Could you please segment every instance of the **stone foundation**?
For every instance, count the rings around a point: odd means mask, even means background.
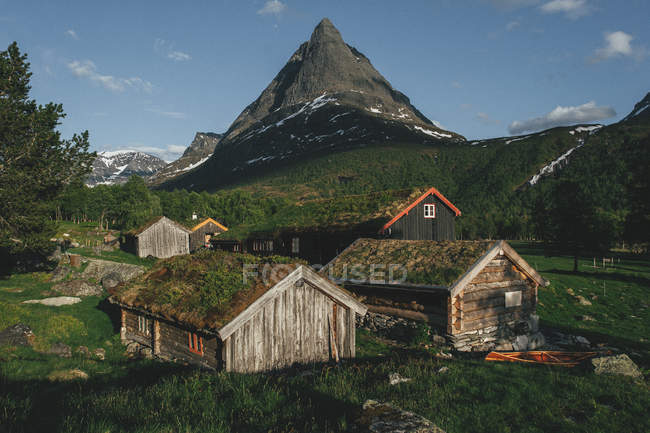
[[[513,321],[480,329],[452,335],[447,337],[456,350],[465,352],[474,351],[489,351],[493,350],[506,351],[517,351],[534,350],[542,347],[545,343],[544,337],[539,331],[539,318],[535,315],[531,315],[527,321]]]
[[[466,352],[476,352],[497,350],[502,351],[515,351],[536,350],[545,345],[545,339],[539,330],[539,317],[532,314],[527,321],[514,321],[453,335],[447,335],[443,332],[439,335],[432,335],[432,342],[444,345],[442,334],[447,343],[459,351]],[[356,326],[393,340],[409,342],[419,326],[421,322],[400,317],[372,312],[368,312],[365,316],[356,318]]]

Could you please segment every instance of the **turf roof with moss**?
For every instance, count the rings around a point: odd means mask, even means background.
[[[199,329],[217,330],[226,324],[267,291],[299,266],[306,263],[297,259],[280,256],[271,256],[262,258],[248,254],[204,250],[195,254],[178,256],[157,262],[149,272],[126,284],[118,286],[111,294],[110,300],[116,303],[145,310],[170,320],[186,323]],[[257,265],[257,267],[248,268],[248,272],[257,272],[257,276],[250,275],[244,280],[244,265]]]
[[[485,254],[494,243],[493,241],[436,241],[416,240],[372,239],[360,238],[331,262],[325,271],[330,277],[340,281],[351,281],[355,280],[367,282],[371,279],[374,281],[388,278],[389,265],[393,267],[395,280],[402,276],[398,266],[406,270],[406,278],[404,282],[412,284],[449,287],[475,263],[479,258]],[[383,278],[377,276],[370,278],[370,265],[383,266],[377,270],[384,273]],[[354,265],[359,272],[355,275],[353,269]]]

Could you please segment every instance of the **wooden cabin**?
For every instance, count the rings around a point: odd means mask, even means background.
[[[189,240],[189,247],[191,253],[201,248],[211,248],[211,239],[228,230],[225,226],[211,218],[208,218],[203,221],[192,228]]]
[[[455,217],[460,216],[461,212],[435,188],[430,188],[396,215],[380,229],[380,233],[388,238],[408,240],[432,240],[436,241],[455,240]]]
[[[411,320],[425,322],[442,334],[459,350],[523,349],[527,349],[529,340],[539,341],[536,312],[538,287],[549,284],[504,241],[430,241],[359,239],[323,268],[320,272],[352,292],[368,306],[369,312],[398,316]]]
[[[178,223],[164,216],[159,216],[149,221],[148,223],[136,230],[131,231],[125,234],[124,249],[135,254],[139,257],[146,257],[151,256],[159,258],[167,258],[178,255],[189,254],[189,238],[191,231]]]
[[[192,255],[176,257],[157,263],[151,271],[127,285],[119,286],[108,299],[121,310],[121,339],[126,344],[135,343],[161,359],[178,361],[208,368],[239,372],[256,372],[284,368],[294,365],[355,357],[355,315],[364,315],[367,308],[346,291],[303,264],[292,264],[288,258],[272,263],[261,263],[251,266],[256,258],[252,255],[205,250]],[[221,274],[221,278],[214,278],[215,269]],[[246,279],[242,285],[242,273]]]

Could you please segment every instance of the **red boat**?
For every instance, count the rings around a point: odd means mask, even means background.
[[[490,352],[485,359],[487,361],[495,361],[518,362],[541,364],[565,366],[566,367],[573,367],[588,359],[597,356],[599,352],[573,352],[551,351],[529,351],[527,352]]]

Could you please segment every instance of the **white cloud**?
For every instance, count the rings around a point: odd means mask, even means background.
[[[186,119],[187,117],[186,113],[181,112],[171,111],[167,111],[163,110],[158,107],[147,107],[149,108],[145,108],[145,111],[157,114],[161,116],[170,118],[175,119]]]
[[[268,14],[279,15],[283,13],[287,8],[286,4],[278,0],[270,0],[265,3],[263,7],[257,11],[257,14],[264,15]]]
[[[597,106],[594,100],[579,106],[567,106],[569,107],[558,106],[550,112],[543,116],[520,121],[515,121],[510,124],[509,131],[512,134],[518,134],[530,131],[534,131],[543,130],[559,126],[564,126],[579,123],[587,123],[610,118],[616,116],[616,112],[612,107],[606,106]]]
[[[452,87],[455,88],[459,89],[463,87],[461,83],[458,81],[452,81],[451,84]]]
[[[96,65],[90,60],[79,61],[75,60],[67,64],[68,69],[76,76],[82,78],[86,78],[113,92],[122,92],[127,89],[132,89],[142,91],[146,93],[151,93],[153,86],[150,82],[138,77],[122,78],[109,75],[104,75],[97,72]]]
[[[567,18],[576,19],[582,16],[587,15],[590,11],[590,7],[587,3],[587,0],[552,0],[540,6],[542,12],[551,14],[554,13],[564,13]]]
[[[167,145],[168,152],[181,153],[185,151],[187,147],[182,145],[176,145],[170,144],[172,145]]]
[[[641,47],[633,47],[631,43],[634,38],[633,36],[622,31],[618,31],[614,32],[609,32],[605,33],[605,44],[603,47],[596,49],[595,54],[592,58],[592,62],[597,62],[615,57],[623,56],[634,57],[641,60],[645,55],[645,49]]]
[[[173,144],[169,144],[163,147],[151,146],[141,143],[134,142],[127,145],[129,146],[121,146],[115,149],[110,149],[114,151],[135,151],[150,154],[158,157],[167,162],[170,162],[179,158],[186,148],[187,147]],[[106,146],[104,148],[109,148],[113,146]]]
[[[491,116],[484,112],[479,112],[476,114],[476,118],[481,122],[485,124],[498,124],[501,122],[497,119],[493,119]]]
[[[188,61],[192,59],[191,55],[187,53],[174,49],[174,44],[167,41],[163,39],[157,38],[154,42],[154,51],[159,54],[169,59],[177,62],[184,61]]]
[[[76,40],[80,39],[79,38],[76,32],[72,29],[68,29],[67,31],[66,29],[65,35],[66,35]]]
[[[183,52],[177,51],[173,51],[169,53],[168,53],[167,57],[172,60],[177,61],[186,61],[191,60],[191,56],[188,54]]]
[[[506,30],[508,31],[512,31],[517,28],[521,25],[519,21],[515,20],[510,22],[506,25]]]
[[[463,104],[460,104],[460,108],[464,110],[468,110],[472,108],[472,104],[465,103],[461,103]]]

